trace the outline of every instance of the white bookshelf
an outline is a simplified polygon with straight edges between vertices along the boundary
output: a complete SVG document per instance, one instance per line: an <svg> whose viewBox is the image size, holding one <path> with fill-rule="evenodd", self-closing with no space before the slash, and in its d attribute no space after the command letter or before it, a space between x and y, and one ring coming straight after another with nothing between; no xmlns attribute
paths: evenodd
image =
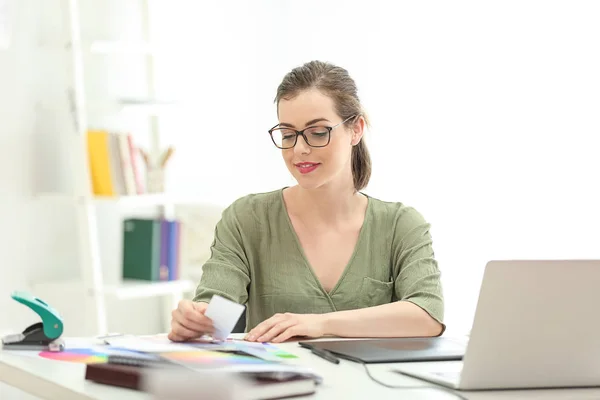
<svg viewBox="0 0 600 400"><path fill-rule="evenodd" d="M156 44L145 41L102 40L94 40L89 44L88 49L89 53L99 55L130 55L134 54L151 56L166 55L172 54L181 49L175 46Z"/></svg>
<svg viewBox="0 0 600 400"><path fill-rule="evenodd" d="M131 115L150 118L150 154L158 154L159 148L157 116L166 111L175 109L173 103L154 100L153 54L156 50L145 42L117 42L93 41L91 45L82 43L81 34L79 0L69 0L63 4L68 5L71 62L73 77L72 106L76 129L72 139L77 142L72 160L75 189L68 193L37 193L36 200L51 203L55 202L72 206L76 213L80 273L77 278L55 279L31 283L32 290L39 297L48 299L49 304L57 304L52 299L63 302L62 306L69 309L81 308L86 315L84 323L88 330L86 334L103 334L108 332L107 300L125 300L156 297L163 298L165 311L173 308L180 299L194 290L196 282L185 279L166 281L141 281L125 280L121 278L120 242L118 236L120 221L130 213L134 214L144 208L153 208L157 215L169 219L175 217L174 206L180 202L195 202L199 199L186 199L165 194L148 194L114 197L98 197L93 194L87 150L88 112L99 111L86 103L86 83L84 53L96 53L100 56L111 54L135 54L146 58L149 99L119 99L114 106L103 109L102 113L119 114L126 118ZM107 221L98 210L107 205L116 209L110 222L111 236L100 237L99 229L106 227ZM143 24L148 27L148 0L144 0ZM103 246L102 240L111 240L108 246ZM108 247L110 257L105 256ZM185 266L180 266L180 270L185 270ZM168 329L167 320L164 329ZM147 28L146 36L150 36Z"/></svg>
<svg viewBox="0 0 600 400"><path fill-rule="evenodd" d="M176 103L167 101L160 101L145 99L122 99L119 101L121 112L128 115L149 116L159 116L169 114L173 114L179 112L179 108Z"/></svg>
<svg viewBox="0 0 600 400"><path fill-rule="evenodd" d="M180 280L160 282L154 282L150 283L142 281L138 281L128 280L130 281L125 281L118 285L106 285L104 289L105 293L106 294L114 296L120 299L128 299L149 297L169 295L185 292L192 292L195 288L195 283L188 280Z"/></svg>
<svg viewBox="0 0 600 400"><path fill-rule="evenodd" d="M78 204L87 205L114 205L124 214L132 210L147 210L152 208L166 218L176 218L175 206L179 205L200 205L204 208L209 209L220 209L232 200L217 196L202 198L194 196L177 195L160 193L154 193L135 195L109 196L98 196L88 197L52 192L40 192L35 197L40 201L63 205L74 205Z"/></svg>
<svg viewBox="0 0 600 400"><path fill-rule="evenodd" d="M101 294L123 300L144 298L160 296L169 296L178 294L184 292L192 292L195 288L195 283L189 280L182 279L173 281L155 282L132 280L125 280L116 284L104 284L101 289ZM50 293L54 292L69 293L73 293L81 290L85 283L79 279L73 280L60 280L31 283L36 293Z"/></svg>
<svg viewBox="0 0 600 400"><path fill-rule="evenodd" d="M153 193L136 195L110 196L96 196L88 198L82 196L78 196L61 193L43 192L36 195L39 200L50 201L58 203L67 204L84 203L88 201L95 204L110 203L116 203L125 207L161 207L178 204L196 204L204 201L196 197L184 196L180 196L160 193L158 194Z"/></svg>
<svg viewBox="0 0 600 400"><path fill-rule="evenodd" d="M130 300L154 298L158 297L163 298L161 314L161 325L169 327L170 323L170 313L177 305L182 293L193 292L195 288L195 282L183 279L174 281L154 282L127 280L112 284L103 284L96 293L88 287L84 279L66 279L64 280L53 280L41 282L32 282L31 287L36 296L45 299L52 299L58 292L61 296L51 303L66 318L72 317L73 310L84 306L91 299L101 298L106 302L114 301L125 302ZM97 331L98 322L93 318L85 318L85 321L77 321L75 329L71 326L75 321L73 319L65 321L71 331L78 334L88 335L87 330ZM104 330L99 331L100 335L108 332Z"/></svg>
<svg viewBox="0 0 600 400"><path fill-rule="evenodd" d="M87 110L91 113L105 115L120 115L124 117L142 117L180 115L187 110L183 108L183 105L172 101L166 101L157 99L147 98L133 99L124 98L109 102L96 102L87 105Z"/></svg>

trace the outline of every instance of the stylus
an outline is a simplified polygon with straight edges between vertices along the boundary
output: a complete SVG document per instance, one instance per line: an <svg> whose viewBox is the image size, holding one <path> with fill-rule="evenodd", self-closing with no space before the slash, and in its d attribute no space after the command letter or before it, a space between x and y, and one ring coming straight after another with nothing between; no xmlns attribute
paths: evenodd
<svg viewBox="0 0 600 400"><path fill-rule="evenodd" d="M322 358L335 364L339 364L340 360L332 354L329 352L325 350L314 348L310 351L314 354Z"/></svg>

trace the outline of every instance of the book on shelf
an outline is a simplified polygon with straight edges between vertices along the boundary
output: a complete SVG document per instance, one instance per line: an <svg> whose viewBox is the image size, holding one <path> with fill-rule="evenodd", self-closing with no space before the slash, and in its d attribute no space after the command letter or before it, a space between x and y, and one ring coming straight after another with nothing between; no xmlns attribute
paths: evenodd
<svg viewBox="0 0 600 400"><path fill-rule="evenodd" d="M101 130L88 130L87 135L87 147L92 188L95 195L111 197L125 195L135 195L144 193L139 158L139 152L130 133L118 133Z"/></svg>
<svg viewBox="0 0 600 400"><path fill-rule="evenodd" d="M177 220L142 218L128 218L123 221L123 245L122 278L127 279L154 281L171 281L180 279L181 222Z"/></svg>

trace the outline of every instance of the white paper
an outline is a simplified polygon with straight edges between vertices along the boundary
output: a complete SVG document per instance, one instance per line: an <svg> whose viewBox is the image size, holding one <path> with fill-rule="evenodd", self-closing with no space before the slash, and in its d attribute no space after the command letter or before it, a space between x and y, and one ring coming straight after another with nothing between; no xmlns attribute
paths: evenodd
<svg viewBox="0 0 600 400"><path fill-rule="evenodd" d="M245 308L244 306L226 299L218 295L214 295L211 300L205 312L205 315L212 320L215 330L213 337L220 340L225 340L231 333L242 314Z"/></svg>
<svg viewBox="0 0 600 400"><path fill-rule="evenodd" d="M126 335L105 339L105 342L112 346L135 351L149 353L155 353L179 351L189 351L189 348L183 344L172 342L164 342L144 339L143 337L138 337L131 335Z"/></svg>
<svg viewBox="0 0 600 400"><path fill-rule="evenodd" d="M10 36L11 32L10 17L10 7L9 0L0 0L0 50L7 49L10 45Z"/></svg>

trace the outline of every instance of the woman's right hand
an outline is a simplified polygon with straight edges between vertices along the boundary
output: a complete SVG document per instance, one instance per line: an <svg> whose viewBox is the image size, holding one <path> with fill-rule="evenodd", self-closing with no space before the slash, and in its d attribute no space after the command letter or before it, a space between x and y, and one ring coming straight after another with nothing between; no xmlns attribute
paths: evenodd
<svg viewBox="0 0 600 400"><path fill-rule="evenodd" d="M214 331L212 320L204 315L208 304L203 302L195 302L188 300L181 300L178 305L177 309L172 312L171 330L168 335L169 339L176 342L184 341L200 337L206 334L212 334Z"/></svg>

